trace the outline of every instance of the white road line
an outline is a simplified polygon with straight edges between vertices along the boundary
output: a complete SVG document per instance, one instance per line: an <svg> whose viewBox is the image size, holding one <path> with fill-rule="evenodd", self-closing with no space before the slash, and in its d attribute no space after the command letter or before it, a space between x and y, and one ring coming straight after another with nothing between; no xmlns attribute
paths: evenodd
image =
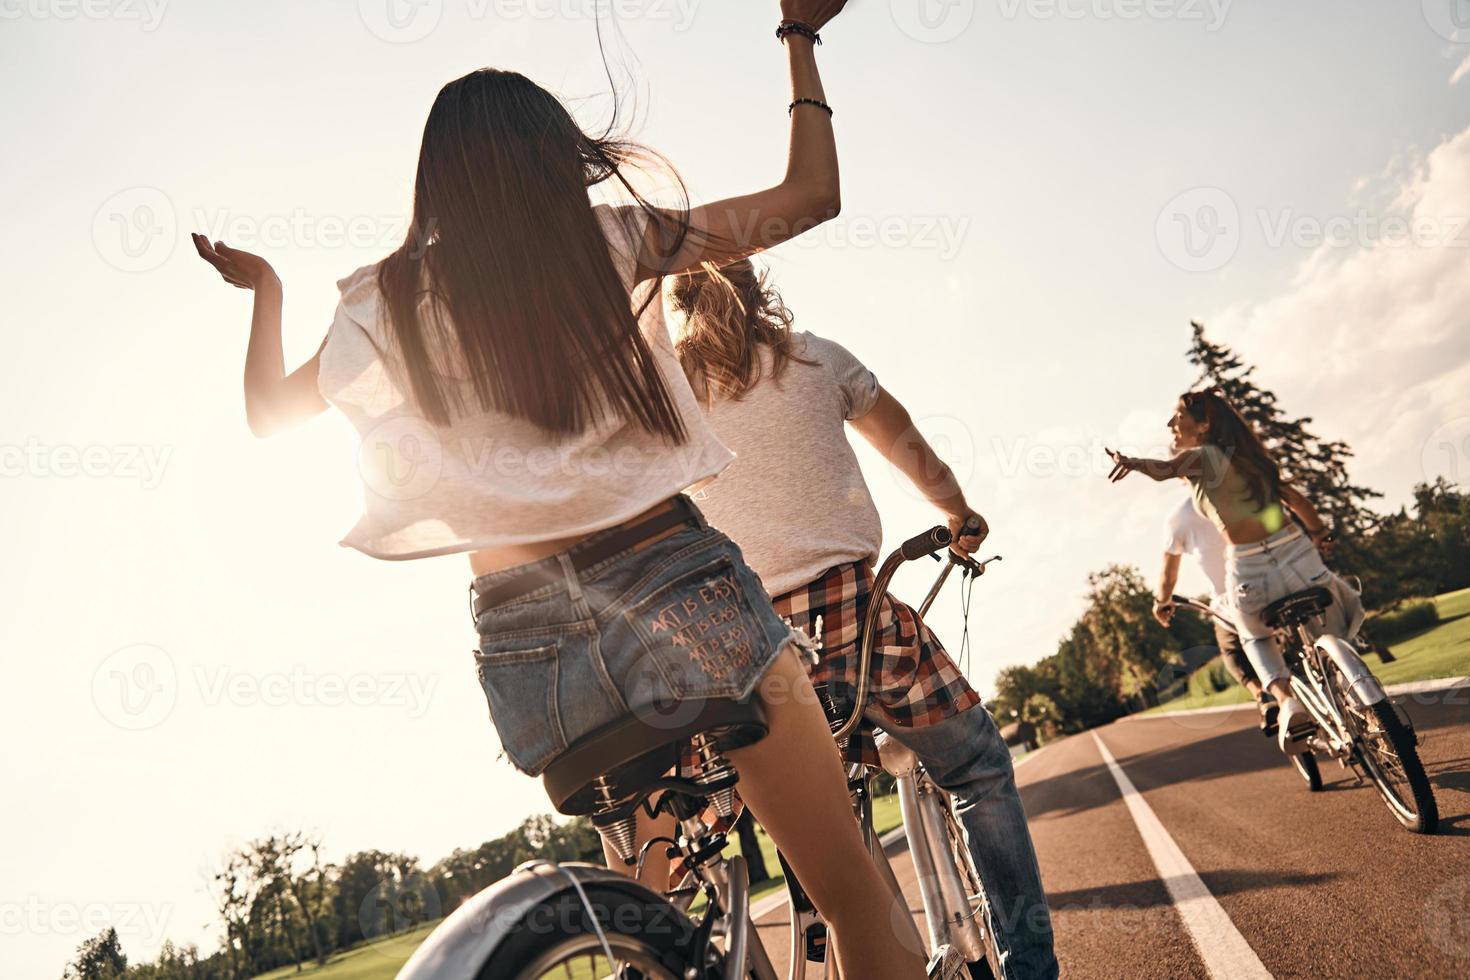
<svg viewBox="0 0 1470 980"><path fill-rule="evenodd" d="M1470 685L1470 676L1462 676L1400 683L1385 686L1385 693L1391 697L1442 692ZM1164 720L1188 716L1237 711L1257 708L1253 700L1229 704L1174 711L1152 712L1140 712L1120 718L1121 722Z"/></svg>
<svg viewBox="0 0 1470 980"><path fill-rule="evenodd" d="M1173 839L1095 731L1092 735L1102 757L1115 780L1158 872L1210 976L1219 980L1255 980L1272 976L1205 885Z"/></svg>

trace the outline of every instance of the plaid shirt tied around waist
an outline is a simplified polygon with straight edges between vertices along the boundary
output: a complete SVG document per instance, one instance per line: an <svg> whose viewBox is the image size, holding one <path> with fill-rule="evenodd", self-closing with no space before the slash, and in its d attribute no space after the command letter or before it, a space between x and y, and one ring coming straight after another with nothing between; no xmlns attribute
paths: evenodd
<svg viewBox="0 0 1470 980"><path fill-rule="evenodd" d="M869 671L868 705L865 718L844 749L845 760L878 766L873 736L874 726L909 728L930 726L981 703L979 697L932 631L907 604L885 593L878 618ZM820 659L811 674L814 685L828 685L850 704L856 692L862 628L871 597L875 574L864 562L834 566L814 582L773 599L775 610L795 627L821 641Z"/></svg>

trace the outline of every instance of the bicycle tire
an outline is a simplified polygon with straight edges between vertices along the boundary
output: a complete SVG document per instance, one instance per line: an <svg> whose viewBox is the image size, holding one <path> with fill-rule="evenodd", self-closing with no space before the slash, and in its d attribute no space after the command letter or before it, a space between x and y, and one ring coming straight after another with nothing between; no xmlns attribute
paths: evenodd
<svg viewBox="0 0 1470 980"><path fill-rule="evenodd" d="M993 919L982 881L974 864L963 834L951 806L945 805L944 810L944 824L949 847L949 852L967 892L981 896L979 907L971 910L980 921L985 956L982 960L967 963L968 974L972 980L995 980L1003 976L1000 951L996 942Z"/></svg>
<svg viewBox="0 0 1470 980"><path fill-rule="evenodd" d="M1391 702L1386 699L1374 704L1364 711L1377 722L1383 739L1392 749L1401 767L1412 800L1406 800L1390 786L1390 781L1381 767L1378 755L1369 745L1368 732L1354 731L1359 758L1378 792L1398 821L1412 833L1433 834L1438 827L1438 809L1432 787L1417 752L1417 739L1414 732L1403 723ZM1412 813L1407 806L1411 801Z"/></svg>
<svg viewBox="0 0 1470 980"><path fill-rule="evenodd" d="M533 907L519 920L478 973L475 980L534 980L556 969L570 970L569 964L585 962L592 966L591 976L600 976L595 963L607 961L601 941L578 893L567 890ZM625 975L648 980L679 980L688 966L684 945L695 928L671 903L659 904L610 886L587 886L586 895L604 929L604 935L621 963L627 963L637 971Z"/></svg>
<svg viewBox="0 0 1470 980"><path fill-rule="evenodd" d="M1323 784L1319 766L1315 757L1311 752L1307 751L1291 756L1290 759L1294 769L1300 775L1307 785L1309 792L1319 792L1322 788Z"/></svg>

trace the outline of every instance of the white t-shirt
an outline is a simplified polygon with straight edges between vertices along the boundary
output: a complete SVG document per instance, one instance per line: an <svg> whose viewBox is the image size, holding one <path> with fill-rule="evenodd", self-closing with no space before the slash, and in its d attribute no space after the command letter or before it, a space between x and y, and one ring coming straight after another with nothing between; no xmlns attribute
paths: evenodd
<svg viewBox="0 0 1470 980"><path fill-rule="evenodd" d="M771 379L771 349L762 346L762 379L739 399L718 399L706 415L718 438L738 454L734 464L692 495L712 525L728 534L773 598L812 582L832 567L857 561L876 562L882 542L881 521L848 438L846 422L870 412L880 397L876 376L840 344L807 332L793 332L793 353L811 364L790 360L779 380Z"/></svg>
<svg viewBox="0 0 1470 980"><path fill-rule="evenodd" d="M376 264L339 281L342 297L320 358L319 388L324 398L348 416L360 438L358 461L365 488L365 513L340 543L380 559L410 559L570 537L609 528L720 472L734 457L707 425L675 354L659 301L648 304L639 324L689 438L677 447L628 420L605 418L578 434L557 439L528 421L495 410L479 412L467 372L434 350L435 368L447 382L461 384L469 410L446 427L433 427L414 406L411 392L397 382L378 352L393 350L385 302L377 286ZM649 285L633 289L636 256L648 217L635 207L595 206L614 264L636 308Z"/></svg>
<svg viewBox="0 0 1470 980"><path fill-rule="evenodd" d="M1198 512L1193 497L1184 499L1166 522L1164 537L1164 552L1173 555L1194 554L1212 585L1217 604L1225 594L1225 553L1227 544L1222 534L1211 521Z"/></svg>

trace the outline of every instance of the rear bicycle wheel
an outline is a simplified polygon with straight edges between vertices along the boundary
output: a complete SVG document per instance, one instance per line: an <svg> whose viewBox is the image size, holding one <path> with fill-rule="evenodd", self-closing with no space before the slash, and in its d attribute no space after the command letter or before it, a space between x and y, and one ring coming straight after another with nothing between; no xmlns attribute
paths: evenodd
<svg viewBox="0 0 1470 980"><path fill-rule="evenodd" d="M1417 739L1413 730L1402 721L1392 703L1385 699L1365 708L1350 707L1345 713L1361 763L1381 796L1397 820L1412 833L1434 834L1438 824L1437 803L1430 783L1417 752Z"/></svg>
<svg viewBox="0 0 1470 980"><path fill-rule="evenodd" d="M945 830L950 858L956 869L969 901L971 913L981 933L984 956L981 960L968 963L969 976L974 980L996 980L1002 976L1000 950L997 942L989 901L965 840L963 831L950 805L943 806Z"/></svg>

